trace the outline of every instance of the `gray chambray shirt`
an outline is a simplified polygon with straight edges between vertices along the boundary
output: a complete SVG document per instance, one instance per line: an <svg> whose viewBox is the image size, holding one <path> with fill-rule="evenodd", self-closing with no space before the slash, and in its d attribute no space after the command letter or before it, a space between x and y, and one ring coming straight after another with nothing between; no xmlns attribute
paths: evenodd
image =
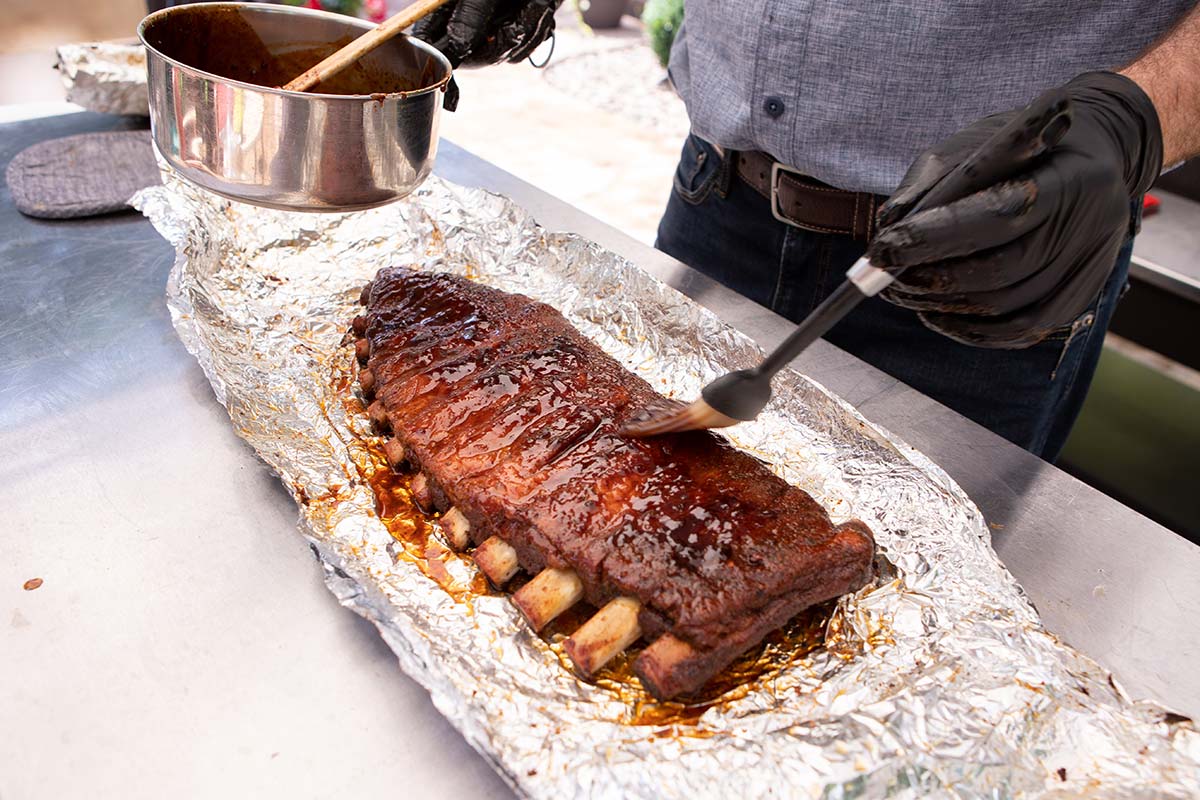
<svg viewBox="0 0 1200 800"><path fill-rule="evenodd" d="M835 187L890 195L917 154L980 117L1024 105L1042 90L1063 83L1083 71L1123 67L1182 18L1196 0L812 0L686 0L684 24L671 51L670 76L687 105L693 133L730 150L763 150L786 164Z"/></svg>

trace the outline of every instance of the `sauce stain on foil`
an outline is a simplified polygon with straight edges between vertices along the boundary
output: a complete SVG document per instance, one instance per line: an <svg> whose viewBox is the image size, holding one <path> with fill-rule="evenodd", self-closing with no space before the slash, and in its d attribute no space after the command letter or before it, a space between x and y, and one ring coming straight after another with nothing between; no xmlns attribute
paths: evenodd
<svg viewBox="0 0 1200 800"><path fill-rule="evenodd" d="M362 463L355 459L356 466L365 483L371 487L376 499L376 513L390 534L400 545L404 558L415 565L457 601L468 602L474 597L489 594L486 579L467 557L454 552L441 541L434 529L435 515L427 515L419 510L413 498L411 487L413 473L399 474L391 469L383 453L384 437L371 437L363 441L368 455ZM456 577L450 567L456 561L469 562L471 578L466 583Z"/></svg>
<svg viewBox="0 0 1200 800"><path fill-rule="evenodd" d="M419 510L413 498L411 487L413 473L397 473L392 470L383 451L385 437L369 435L359 438L360 450L351 448L350 457L357 474L356 481L371 487L375 500L375 512L399 547L388 549L394 559L402 559L414 565L454 599L468 606L468 616L472 613L471 602L475 597L488 594L489 590L486 579L467 556L456 553L444 544L435 528L438 515L425 514ZM367 413L361 400L349 391L350 373L335 365L332 378L346 414L351 417L363 417ZM334 491L326 497L308 498L301 486L294 486L301 504L309 508L313 505L333 505L340 501L339 492ZM470 577L463 581L463 573Z"/></svg>

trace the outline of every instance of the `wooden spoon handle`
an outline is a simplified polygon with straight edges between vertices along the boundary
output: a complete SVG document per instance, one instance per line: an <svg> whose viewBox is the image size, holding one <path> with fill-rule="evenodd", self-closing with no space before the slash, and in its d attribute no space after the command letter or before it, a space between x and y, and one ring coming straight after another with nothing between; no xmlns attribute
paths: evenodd
<svg viewBox="0 0 1200 800"><path fill-rule="evenodd" d="M284 86L284 90L302 92L307 91L319 83L338 73L419 20L451 0L417 0L417 1L307 70Z"/></svg>

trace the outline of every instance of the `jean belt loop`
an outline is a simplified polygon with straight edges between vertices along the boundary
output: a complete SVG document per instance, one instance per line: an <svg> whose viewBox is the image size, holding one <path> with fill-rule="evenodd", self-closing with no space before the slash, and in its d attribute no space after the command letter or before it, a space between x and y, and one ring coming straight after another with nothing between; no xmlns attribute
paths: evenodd
<svg viewBox="0 0 1200 800"><path fill-rule="evenodd" d="M718 156L719 162L717 181L714 188L718 196L722 199L727 199L730 187L733 171L732 164L735 154L731 152L727 153L721 146L710 142L710 145Z"/></svg>

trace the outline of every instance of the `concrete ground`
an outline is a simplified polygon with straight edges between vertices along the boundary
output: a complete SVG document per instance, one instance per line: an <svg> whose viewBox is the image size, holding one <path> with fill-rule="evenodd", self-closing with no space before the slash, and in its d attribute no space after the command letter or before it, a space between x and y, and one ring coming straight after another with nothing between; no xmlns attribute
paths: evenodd
<svg viewBox="0 0 1200 800"><path fill-rule="evenodd" d="M650 244L670 191L671 180L688 124L682 102L662 84L666 73L652 57L637 21L625 16L622 29L588 35L568 24L560 25L554 54L547 68L538 71L527 63L459 71L460 109L443 117L443 135L515 174L641 240Z"/></svg>
<svg viewBox="0 0 1200 800"><path fill-rule="evenodd" d="M683 105L664 84L665 73L648 50L638 20L627 16L618 30L589 33L578 28L572 11L561 11L554 52L547 68L539 70L527 63L461 71L458 77L462 97L458 112L443 115L443 135L507 170L648 243L653 241L655 228L666 201L677 156L688 127ZM53 67L56 44L131 36L144 11L143 0L4 0L9 34L0 46L0 105L61 101L65 92Z"/></svg>

